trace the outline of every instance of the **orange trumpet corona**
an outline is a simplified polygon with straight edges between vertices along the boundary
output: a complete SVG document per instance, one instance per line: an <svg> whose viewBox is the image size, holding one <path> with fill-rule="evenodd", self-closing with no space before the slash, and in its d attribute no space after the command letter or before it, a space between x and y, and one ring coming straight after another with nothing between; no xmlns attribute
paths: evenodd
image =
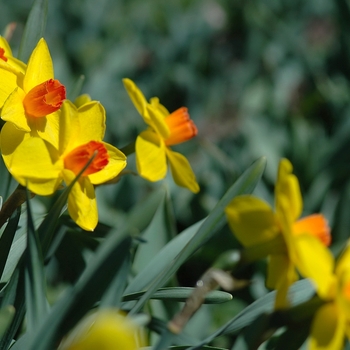
<svg viewBox="0 0 350 350"><path fill-rule="evenodd" d="M66 98L66 91L64 86L58 80L50 79L31 89L26 95L23 101L24 108L26 113L30 116L37 117L43 117L56 111L61 107L62 103Z"/></svg>
<svg viewBox="0 0 350 350"><path fill-rule="evenodd" d="M301 219L297 221L293 224L293 231L296 235L305 233L310 234L318 238L325 246L329 246L331 242L331 238L330 229L327 222L326 218L321 214L313 214Z"/></svg>
<svg viewBox="0 0 350 350"><path fill-rule="evenodd" d="M170 135L165 141L165 145L169 146L181 143L191 139L192 138L197 135L197 128L193 121L191 120L186 107L183 107L178 109L166 117L165 116L165 121L170 131Z"/></svg>
<svg viewBox="0 0 350 350"><path fill-rule="evenodd" d="M81 176L86 176L97 172L101 170L106 167L109 161L109 156L106 148L103 143L95 141L91 141L86 144L80 146L74 149L64 157L64 164L65 168L70 170L78 175L80 171L84 168L91 158L94 156L92 161L88 167Z"/></svg>

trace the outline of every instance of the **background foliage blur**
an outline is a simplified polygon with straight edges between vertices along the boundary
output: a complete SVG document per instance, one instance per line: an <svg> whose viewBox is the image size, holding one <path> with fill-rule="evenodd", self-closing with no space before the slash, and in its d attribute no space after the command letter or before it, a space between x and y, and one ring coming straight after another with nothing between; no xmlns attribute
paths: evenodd
<svg viewBox="0 0 350 350"><path fill-rule="evenodd" d="M45 38L50 48L55 68L55 76L71 90L80 75L86 76L82 92L103 103L107 111L107 140L120 148L131 142L145 126L132 105L120 79L127 77L133 79L148 98L156 95L170 111L186 105L199 130L198 138L179 147L188 157L201 186L200 195L194 195L184 189L177 188L172 181L165 181L170 190L179 231L204 217L238 175L259 157L266 155L268 164L264 177L255 192L273 203L273 186L280 157L289 157L300 181L305 201L304 214L321 211L326 215L333 229L333 248L342 245L350 233L350 184L349 180L350 114L349 102L350 92L350 3L345 0L323 0L301 1L279 0L166 0L62 0L49 2L49 12ZM101 223L113 225L122 220L127 210L160 184L150 184L135 176L126 176L118 186L100 188L98 193ZM218 254L231 246L238 245L226 228L212 243L187 263L178 276L183 285L192 285ZM9 21L18 23L10 44L16 54L31 2L16 0L0 0L0 31L4 31ZM135 169L134 158L130 156L128 168Z"/></svg>

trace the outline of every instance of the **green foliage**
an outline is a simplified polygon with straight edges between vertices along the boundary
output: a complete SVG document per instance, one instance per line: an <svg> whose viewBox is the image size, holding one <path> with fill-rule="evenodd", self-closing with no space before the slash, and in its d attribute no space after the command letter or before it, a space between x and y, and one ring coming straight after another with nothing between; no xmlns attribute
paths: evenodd
<svg viewBox="0 0 350 350"><path fill-rule="evenodd" d="M102 0L98 4L88 0L35 1L31 4L17 0L0 0L0 28L4 35L9 22L17 22L17 28L9 35L15 56L26 62L40 37L44 36L50 48L57 76L67 87L68 97L73 100L82 92L103 103L107 113L106 139L118 148L130 145L145 127L123 88L122 78L128 77L136 81L148 99L157 95L170 112L186 105L199 130L198 137L190 142L174 147L189 158L202 190L195 195L175 185L170 176L159 183L149 183L134 174L136 168L134 154L128 155L128 172L115 183L96 188L100 221L94 232L86 232L75 225L66 213L66 205L71 186L50 197L35 196L13 211L0 235L0 349L53 349L92 309L119 308L133 318L148 314L142 325L147 329L148 349L257 349L262 343L265 349L299 349L305 342L309 334L312 317L320 302L314 299L315 290L309 280L298 281L290 289L291 308L284 312L274 311L275 292L268 292L261 281L265 275L265 262L234 267L233 274L239 280L253 280L252 284L231 293L213 289L204 296L198 313L178 333L170 331L169 322L180 312L207 270L228 250L238 251L241 247L226 226L225 207L236 196L253 193L272 203L278 162L283 157L290 159L300 183L304 200L303 214L324 212L332 228L332 250L337 257L348 242L350 227L348 211L350 187L349 146L350 57L348 33L350 6L344 1L252 1ZM16 187L1 159L0 168L0 194L5 202ZM220 302L229 305L218 322L214 316ZM243 309L235 315L230 310Z"/></svg>

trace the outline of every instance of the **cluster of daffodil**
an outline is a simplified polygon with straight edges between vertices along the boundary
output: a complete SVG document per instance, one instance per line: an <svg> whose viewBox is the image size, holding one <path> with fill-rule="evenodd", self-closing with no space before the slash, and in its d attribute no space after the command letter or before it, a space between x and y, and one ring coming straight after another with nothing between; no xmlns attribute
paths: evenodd
<svg viewBox="0 0 350 350"><path fill-rule="evenodd" d="M287 293L290 286L301 276L311 280L320 299L324 302L314 315L310 335L309 348L313 350L327 349L329 350L342 349L345 335L349 338L350 306L350 245L343 253L336 264L332 255L328 248L331 241L330 229L325 218L322 214L314 214L300 219L303 207L302 198L297 177L292 172L292 165L286 158L280 162L275 190L275 211L266 202L256 197L247 195L235 197L226 208L226 216L231 229L237 238L244 247L271 247L267 251L268 263L266 285L270 288L276 290L275 309L286 309L289 305Z"/></svg>
<svg viewBox="0 0 350 350"><path fill-rule="evenodd" d="M16 180L35 194L44 196L51 195L62 186L63 180L68 186L80 175L77 182L73 185L68 198L68 211L72 219L85 230L93 230L97 225L98 217L94 186L102 184L118 177L126 165L126 155L115 147L103 141L105 130L105 110L100 102L92 101L88 95L81 95L73 102L66 99L66 88L54 76L53 66L48 47L44 39L39 41L26 64L13 57L10 47L4 38L0 36L0 97L1 119L5 122L1 131L1 151L6 167ZM131 80L125 79L124 84L135 106L149 128L140 134L135 144L137 168L140 175L150 181L158 181L166 176L168 160L174 180L177 184L197 193L199 188L192 170L186 158L180 154L171 150L169 146L189 140L197 134L197 130L184 107L170 114L157 98L153 98L149 104L141 92Z"/></svg>

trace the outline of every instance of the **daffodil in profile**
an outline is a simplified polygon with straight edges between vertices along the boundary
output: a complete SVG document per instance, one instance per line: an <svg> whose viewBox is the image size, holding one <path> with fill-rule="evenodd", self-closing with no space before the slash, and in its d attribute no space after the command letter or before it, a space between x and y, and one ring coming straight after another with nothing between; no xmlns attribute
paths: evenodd
<svg viewBox="0 0 350 350"><path fill-rule="evenodd" d="M286 159L282 159L279 166L277 182L275 188L275 211L266 202L254 196L246 195L235 197L225 210L228 222L231 229L240 242L246 247L257 246L273 240L279 236L284 243L284 247L281 251L269 253L268 260L268 268L266 285L270 288L277 290L275 308L283 308L288 306L287 293L289 286L298 279L298 272L304 277L308 277L312 279L319 295L324 296L328 290L329 281L332 275L332 270L330 263L332 256L326 247L330 244L330 230L324 216L320 214L315 214L299 219L302 212L303 205L298 180L292 172L292 164Z"/></svg>
<svg viewBox="0 0 350 350"><path fill-rule="evenodd" d="M71 184L76 177L91 160L89 165L78 180L73 186L68 197L68 211L73 220L81 227L86 230L92 230L97 226L98 216L94 186L108 181L118 176L121 171L126 165L126 157L122 152L110 144L103 142L103 138L105 131L105 110L99 102L93 101L85 103L79 108L66 99L59 113L60 121L59 126L58 149L54 148L50 143L39 137L31 137L19 130L11 123L5 123L1 135L1 146L3 159L9 171L20 184L27 187L34 193L40 195L50 195L55 192L64 180L67 185Z"/></svg>
<svg viewBox="0 0 350 350"><path fill-rule="evenodd" d="M150 181L157 181L165 178L167 171L167 160L169 163L171 172L175 182L178 185L187 188L196 194L200 190L192 169L187 159L181 154L172 150L170 146L176 145L191 139L197 134L197 128L189 116L187 108L183 107L171 113L160 103L158 98L154 97L148 103L143 94L131 79L123 79L124 85L133 103L147 125L148 129L140 133L136 140L135 150L136 152L136 163L139 174L146 179Z"/></svg>
<svg viewBox="0 0 350 350"><path fill-rule="evenodd" d="M105 309L96 312L84 318L64 341L59 348L59 350L91 350L104 349L133 350L137 350L144 346L144 342L142 338L140 327L136 326L133 322L117 310L111 309Z"/></svg>
<svg viewBox="0 0 350 350"><path fill-rule="evenodd" d="M1 83L0 93L1 117L4 121L12 123L16 128L33 136L39 136L47 141L57 148L58 144L58 129L59 117L57 113L66 97L65 87L58 80L54 79L53 65L48 47L44 39L40 39L30 57L24 73L8 64L0 64L0 77ZM7 47L2 56L9 59L6 55Z"/></svg>

